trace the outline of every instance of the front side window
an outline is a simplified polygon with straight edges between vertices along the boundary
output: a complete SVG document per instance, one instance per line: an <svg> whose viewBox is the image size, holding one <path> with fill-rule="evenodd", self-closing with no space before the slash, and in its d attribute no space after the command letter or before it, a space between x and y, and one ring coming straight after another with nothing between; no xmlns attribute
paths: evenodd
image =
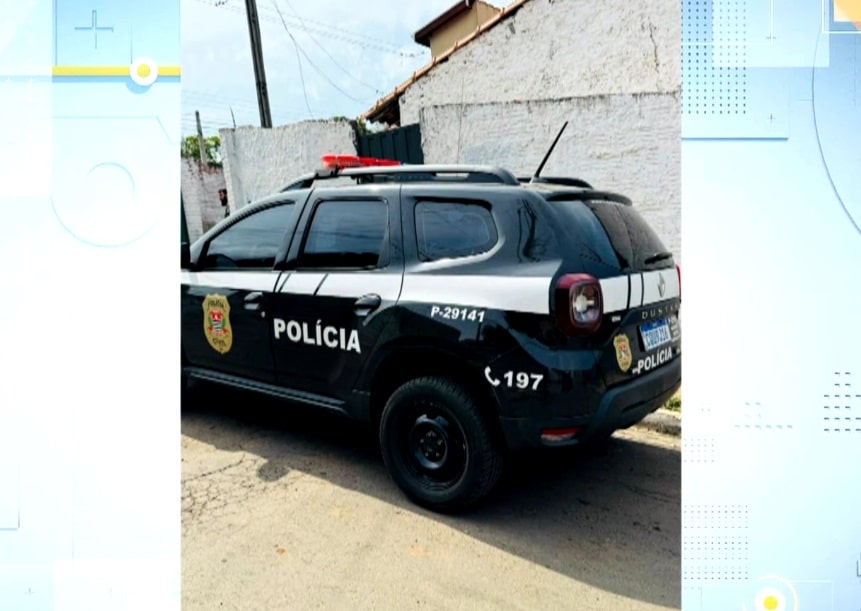
<svg viewBox="0 0 861 611"><path fill-rule="evenodd" d="M317 206L310 224L299 260L299 268L335 268L372 269L381 265L385 250L388 233L388 206L381 200L363 200L361 201L324 201Z"/></svg>
<svg viewBox="0 0 861 611"><path fill-rule="evenodd" d="M415 211L419 260L428 262L446 258L457 258L481 254L490 250L497 243L498 235L492 213L482 205L471 203L449 202L418 202Z"/></svg>
<svg viewBox="0 0 861 611"><path fill-rule="evenodd" d="M241 269L245 268L258 269L271 269L274 265L276 257L284 242L286 232L290 227L295 208L292 202L286 202L264 209L238 221L213 239L209 244L202 265L203 269Z"/></svg>

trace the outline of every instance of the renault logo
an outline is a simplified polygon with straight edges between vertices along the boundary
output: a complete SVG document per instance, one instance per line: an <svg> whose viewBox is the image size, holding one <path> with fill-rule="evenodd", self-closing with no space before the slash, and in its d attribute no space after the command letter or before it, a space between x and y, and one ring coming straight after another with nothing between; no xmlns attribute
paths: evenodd
<svg viewBox="0 0 861 611"><path fill-rule="evenodd" d="M666 283L664 277L662 273L659 273L658 289L660 297L664 297L666 290Z"/></svg>

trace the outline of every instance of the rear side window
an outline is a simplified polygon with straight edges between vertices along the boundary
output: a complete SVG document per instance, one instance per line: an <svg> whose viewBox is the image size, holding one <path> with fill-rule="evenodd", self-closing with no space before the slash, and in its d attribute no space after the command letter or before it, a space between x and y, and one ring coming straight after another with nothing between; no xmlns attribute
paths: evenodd
<svg viewBox="0 0 861 611"><path fill-rule="evenodd" d="M613 202L586 202L586 204L597 218L606 232L620 261L622 267L637 269L648 267L645 260L667 250L656 233L633 207ZM665 264L667 260L662 260L661 264Z"/></svg>
<svg viewBox="0 0 861 611"><path fill-rule="evenodd" d="M633 207L610 201L599 201L561 200L555 200L551 203L562 215L567 228L593 257L606 264L622 269L639 270L665 266L671 263L671 259L663 258L653 264L646 264L646 260L667 250L661 240L648 224Z"/></svg>
<svg viewBox="0 0 861 611"><path fill-rule="evenodd" d="M415 211L417 240L419 260L427 262L447 258L457 258L486 253L497 243L498 234L493 217L489 210L481 205L473 203L449 202L418 202Z"/></svg>
<svg viewBox="0 0 861 611"><path fill-rule="evenodd" d="M382 263L388 232L388 210L384 201L374 200L365 201L324 201L317 206L307 232L304 246L298 262L300 268L343 268L366 269L378 267Z"/></svg>

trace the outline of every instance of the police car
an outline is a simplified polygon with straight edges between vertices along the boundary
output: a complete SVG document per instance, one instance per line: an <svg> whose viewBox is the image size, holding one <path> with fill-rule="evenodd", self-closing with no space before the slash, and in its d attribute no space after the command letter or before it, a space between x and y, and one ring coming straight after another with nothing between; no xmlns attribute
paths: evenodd
<svg viewBox="0 0 861 611"><path fill-rule="evenodd" d="M324 168L231 215L190 246L182 244L182 385L191 378L263 393L371 422L378 431L383 460L395 483L416 503L435 510L461 510L484 498L497 483L512 449L582 445L605 440L616 430L635 424L666 401L680 386L680 276L671 254L625 196L597 190L578 178L517 177L503 169L486 166L401 165L384 160L334 155L324 157Z"/></svg>

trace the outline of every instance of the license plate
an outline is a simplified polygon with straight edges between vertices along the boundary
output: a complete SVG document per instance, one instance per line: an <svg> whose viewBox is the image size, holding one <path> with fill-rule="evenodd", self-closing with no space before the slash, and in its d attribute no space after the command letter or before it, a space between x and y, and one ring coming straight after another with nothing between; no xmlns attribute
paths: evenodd
<svg viewBox="0 0 861 611"><path fill-rule="evenodd" d="M668 322L665 320L658 320L643 325L639 328L644 345L645 351L651 351L672 341L672 336Z"/></svg>

